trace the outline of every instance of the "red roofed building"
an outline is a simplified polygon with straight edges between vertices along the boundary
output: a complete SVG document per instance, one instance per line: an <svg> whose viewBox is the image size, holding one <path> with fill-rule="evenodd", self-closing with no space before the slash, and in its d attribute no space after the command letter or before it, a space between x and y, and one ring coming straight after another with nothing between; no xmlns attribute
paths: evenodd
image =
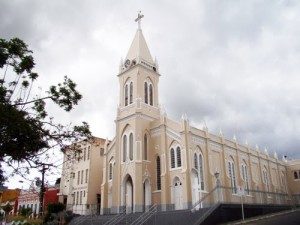
<svg viewBox="0 0 300 225"><path fill-rule="evenodd" d="M50 187L49 189L48 187L44 195L44 210L47 210L47 207L49 203L58 203L58 196L57 194L59 193L59 189L54 187Z"/></svg>

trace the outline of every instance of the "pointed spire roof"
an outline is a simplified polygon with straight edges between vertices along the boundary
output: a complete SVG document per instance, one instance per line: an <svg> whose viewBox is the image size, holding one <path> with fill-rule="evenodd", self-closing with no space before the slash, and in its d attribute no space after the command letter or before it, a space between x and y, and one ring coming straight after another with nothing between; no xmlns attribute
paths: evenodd
<svg viewBox="0 0 300 225"><path fill-rule="evenodd" d="M139 61L143 59L144 60L149 63L154 64L154 62L147 45L146 41L144 37L141 29L139 28L136 33L128 52L126 58L127 59L131 60L136 59Z"/></svg>
<svg viewBox="0 0 300 225"><path fill-rule="evenodd" d="M135 20L138 24L138 28L132 43L126 57L126 61L128 58L130 61L134 59L139 63L142 60L146 61L147 63L154 64L154 62L149 50L146 42L141 29L141 20L144 16L141 12L141 11L138 12L138 16Z"/></svg>

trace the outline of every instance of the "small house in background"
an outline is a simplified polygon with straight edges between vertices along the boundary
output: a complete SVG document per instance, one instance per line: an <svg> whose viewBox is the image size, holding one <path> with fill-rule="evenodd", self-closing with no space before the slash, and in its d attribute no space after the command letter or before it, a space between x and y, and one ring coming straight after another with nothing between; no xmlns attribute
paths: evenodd
<svg viewBox="0 0 300 225"><path fill-rule="evenodd" d="M19 197L18 208L19 213L22 208L30 208L31 210L31 216L38 215L40 211L40 202L39 195L40 197L40 192L39 188L35 188L31 187L27 190L22 190ZM59 189L55 187L46 187L46 190L44 194L43 203L43 207L44 211L46 211L49 204L52 203L58 203L58 197Z"/></svg>
<svg viewBox="0 0 300 225"><path fill-rule="evenodd" d="M12 210L8 213L10 214L13 214L17 212L18 202L18 198L21 190L19 189L10 189L2 188L0 191L0 205L1 207L6 205L8 204L12 206Z"/></svg>
<svg viewBox="0 0 300 225"><path fill-rule="evenodd" d="M49 204L56 203L58 203L58 200L59 196L58 198L59 189L55 187L48 187L44 195L44 211L46 211Z"/></svg>

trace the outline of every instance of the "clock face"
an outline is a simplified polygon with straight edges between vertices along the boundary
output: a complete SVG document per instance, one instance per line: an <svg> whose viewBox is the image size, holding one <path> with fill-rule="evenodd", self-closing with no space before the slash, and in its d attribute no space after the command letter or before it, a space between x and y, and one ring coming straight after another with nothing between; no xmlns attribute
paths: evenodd
<svg viewBox="0 0 300 225"><path fill-rule="evenodd" d="M128 59L126 60L124 66L125 64L125 68L128 68L130 65L130 60Z"/></svg>

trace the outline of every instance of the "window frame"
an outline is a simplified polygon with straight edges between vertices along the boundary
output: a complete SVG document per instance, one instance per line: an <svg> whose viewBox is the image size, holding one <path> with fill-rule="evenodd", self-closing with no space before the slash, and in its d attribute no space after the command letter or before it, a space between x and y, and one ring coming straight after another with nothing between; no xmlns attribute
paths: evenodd
<svg viewBox="0 0 300 225"><path fill-rule="evenodd" d="M134 152L133 154L134 150L133 151L134 147L133 133L131 132L129 135L129 160L132 161L133 161L133 159L134 157L133 158Z"/></svg>
<svg viewBox="0 0 300 225"><path fill-rule="evenodd" d="M174 170L182 168L182 162L181 149L180 145L173 145L175 146L171 146L169 150L170 154L170 170ZM172 167L173 163L172 165L172 159L175 159L174 160L174 167ZM174 153L175 154L172 154L172 148ZM178 153L178 148L179 150L180 153ZM175 157L173 158L172 155L173 156ZM177 165L181 164L180 165L180 166Z"/></svg>
<svg viewBox="0 0 300 225"><path fill-rule="evenodd" d="M232 194L237 194L237 190L236 173L234 160L231 156L230 159L228 161L228 166L227 170L228 168L228 173L230 180L230 185L232 190Z"/></svg>
<svg viewBox="0 0 300 225"><path fill-rule="evenodd" d="M143 160L148 160L148 137L146 133L145 132L143 143L144 141L143 150L144 150L143 153Z"/></svg>
<svg viewBox="0 0 300 225"><path fill-rule="evenodd" d="M161 190L161 163L160 156L157 156L156 159L156 186L157 190Z"/></svg>

